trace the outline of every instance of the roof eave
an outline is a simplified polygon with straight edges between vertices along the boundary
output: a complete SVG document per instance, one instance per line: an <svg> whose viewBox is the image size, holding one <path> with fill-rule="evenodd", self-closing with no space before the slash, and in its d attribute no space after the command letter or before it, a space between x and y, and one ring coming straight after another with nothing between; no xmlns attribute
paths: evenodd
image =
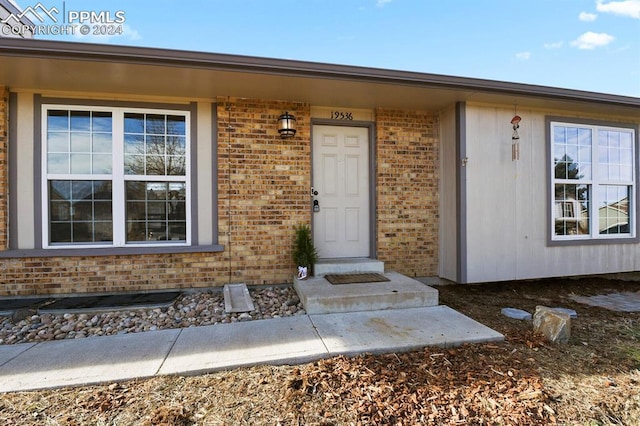
<svg viewBox="0 0 640 426"><path fill-rule="evenodd" d="M510 82L415 72L294 60L168 49L43 40L0 38L0 54L11 56L89 61L117 62L135 64L234 71L314 78L332 79L450 89L511 95L553 98L557 100L591 102L628 107L640 107L640 98L595 92Z"/></svg>

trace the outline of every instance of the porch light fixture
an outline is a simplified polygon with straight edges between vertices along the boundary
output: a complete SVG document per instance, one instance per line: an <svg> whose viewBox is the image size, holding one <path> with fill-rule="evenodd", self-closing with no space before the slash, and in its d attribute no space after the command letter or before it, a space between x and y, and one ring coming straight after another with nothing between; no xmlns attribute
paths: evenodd
<svg viewBox="0 0 640 426"><path fill-rule="evenodd" d="M296 121L295 117L287 112L285 112L279 116L278 121L278 131L282 139L294 137L296 133Z"/></svg>

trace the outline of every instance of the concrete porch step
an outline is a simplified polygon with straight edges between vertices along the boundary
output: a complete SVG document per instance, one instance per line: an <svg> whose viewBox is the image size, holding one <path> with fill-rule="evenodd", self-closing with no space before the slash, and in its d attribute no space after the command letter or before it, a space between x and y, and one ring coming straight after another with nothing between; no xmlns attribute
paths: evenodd
<svg viewBox="0 0 640 426"><path fill-rule="evenodd" d="M395 272L388 272L383 274L391 281L387 282L333 285L323 277L311 277L305 280L294 279L294 287L305 309L308 314L322 314L409 308L438 306L438 291L416 280Z"/></svg>
<svg viewBox="0 0 640 426"><path fill-rule="evenodd" d="M365 258L337 258L335 259L321 259L316 263L314 265L314 274L317 278L329 274L365 273L384 273L384 262L375 259Z"/></svg>

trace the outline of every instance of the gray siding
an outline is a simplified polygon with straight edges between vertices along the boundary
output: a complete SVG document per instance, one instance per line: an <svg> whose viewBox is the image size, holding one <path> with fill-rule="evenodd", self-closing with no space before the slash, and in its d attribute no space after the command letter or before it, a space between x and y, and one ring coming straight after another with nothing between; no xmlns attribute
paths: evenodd
<svg viewBox="0 0 640 426"><path fill-rule="evenodd" d="M578 118L578 114L543 111L518 107L518 113L523 119L520 125L520 161L511 161L511 118L514 114L513 106L467 105L467 156L467 245L467 282L481 282L636 271L640 269L640 244L628 243L603 243L565 246L549 246L548 241L548 174L545 131L545 117L550 114ZM620 117L600 117L593 118L623 121Z"/></svg>
<svg viewBox="0 0 640 426"><path fill-rule="evenodd" d="M457 281L457 261L458 257L457 240L457 181L456 176L458 172L457 166L459 162L457 158L456 139L456 120L455 109L451 108L441 113L440 120L440 143L441 155L440 174L441 178L440 193L440 230L439 238L440 244L439 273L440 277L453 281Z"/></svg>

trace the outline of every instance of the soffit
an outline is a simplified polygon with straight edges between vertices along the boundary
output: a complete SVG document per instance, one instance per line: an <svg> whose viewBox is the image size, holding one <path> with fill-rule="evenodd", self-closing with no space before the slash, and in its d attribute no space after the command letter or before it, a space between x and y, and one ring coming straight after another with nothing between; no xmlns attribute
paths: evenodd
<svg viewBox="0 0 640 426"><path fill-rule="evenodd" d="M282 60L155 49L24 40L0 40L0 83L10 87L40 91L62 91L110 93L125 96L137 95L203 99L214 99L219 96L296 101L319 105L359 108L393 108L437 111L450 106L459 101L467 101L504 104L587 112L638 116L640 99L635 98L529 85L397 71Z"/></svg>

